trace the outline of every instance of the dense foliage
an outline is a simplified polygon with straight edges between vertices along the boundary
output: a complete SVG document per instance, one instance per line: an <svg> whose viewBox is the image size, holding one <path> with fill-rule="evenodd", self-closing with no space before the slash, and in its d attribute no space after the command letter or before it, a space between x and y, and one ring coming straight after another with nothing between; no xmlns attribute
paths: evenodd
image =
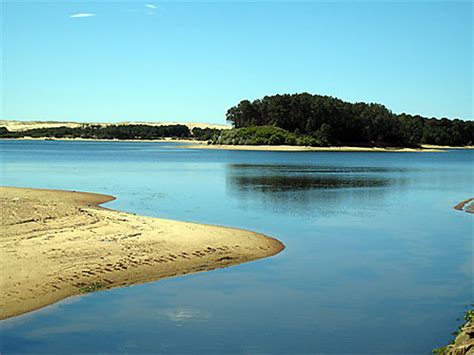
<svg viewBox="0 0 474 355"><path fill-rule="evenodd" d="M219 136L222 130L214 128L202 128L196 127L192 129L192 137L198 140L208 141L214 139Z"/></svg>
<svg viewBox="0 0 474 355"><path fill-rule="evenodd" d="M254 126L250 127L239 128L228 130L223 130L219 136L215 136L211 142L214 144L235 145L290 145L313 146L318 146L325 145L322 140L315 137L298 135L278 127L272 126Z"/></svg>
<svg viewBox="0 0 474 355"><path fill-rule="evenodd" d="M187 138L191 137L191 133L189 129L186 125L169 125L157 126L136 124L138 125L111 125L107 126L91 125L86 125L74 128L66 127L40 128L14 132L10 132L4 127L0 127L0 137L7 138L14 138L29 137L38 138L42 137L55 138L77 138L100 139L119 139L123 140L156 139L167 137Z"/></svg>
<svg viewBox="0 0 474 355"><path fill-rule="evenodd" d="M422 144L451 145L455 146L472 145L474 141L474 121L469 121L427 118L418 115L400 114L394 114L384 106L379 104L355 103L345 102L336 98L305 93L268 96L251 102L246 99L228 110L226 117L236 128L248 128L256 126L273 126L285 130L285 135L296 139L296 144L305 139L313 145L342 145L416 147ZM232 144L253 144L248 142L262 142L262 133L268 131L268 127L262 131L258 130L233 132L223 131L220 137L214 142L237 142ZM256 133L256 137L249 137L250 132Z"/></svg>

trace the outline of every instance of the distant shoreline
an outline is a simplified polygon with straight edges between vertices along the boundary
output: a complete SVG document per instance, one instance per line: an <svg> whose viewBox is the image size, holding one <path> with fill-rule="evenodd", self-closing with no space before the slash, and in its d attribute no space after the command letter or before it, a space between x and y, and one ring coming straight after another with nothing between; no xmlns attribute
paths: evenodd
<svg viewBox="0 0 474 355"><path fill-rule="evenodd" d="M474 149L474 146L448 146L422 145L422 148L383 147L366 147L344 146L316 147L308 146L286 145L277 145L273 146L267 145L220 145L208 144L207 141L200 141L192 139L180 139L168 138L147 140L141 139L131 140L133 139L106 139L84 138L61 138L39 137L22 137L20 138L0 138L0 140L7 140L60 141L80 141L103 142L134 142L185 143L190 145L177 146L180 148L191 149L237 150L246 151L275 151L298 152L308 152L312 151L321 152L441 152L454 149L464 149L469 150Z"/></svg>
<svg viewBox="0 0 474 355"><path fill-rule="evenodd" d="M188 145L181 148L194 149L238 150L243 151L270 151L293 152L441 152L445 149L425 148L416 149L414 148L367 147L338 146L324 147L320 147L288 145L273 146L263 145L256 146L254 145Z"/></svg>
<svg viewBox="0 0 474 355"><path fill-rule="evenodd" d="M16 140L23 141L21 140L32 141L80 141L103 142L156 142L161 143L166 142L171 143L169 142L196 144L207 144L207 141L199 141L191 139L170 138L154 139L108 139L86 138L62 138L40 137L21 137L19 138L0 138L0 140Z"/></svg>
<svg viewBox="0 0 474 355"><path fill-rule="evenodd" d="M232 228L147 217L103 208L100 204L113 200L112 196L83 192L4 187L0 187L0 205L2 209L0 248L2 260L0 283L0 320L35 310L69 297L94 291L154 281L165 278L231 266L275 255L284 249L284 245L277 240L258 233Z"/></svg>

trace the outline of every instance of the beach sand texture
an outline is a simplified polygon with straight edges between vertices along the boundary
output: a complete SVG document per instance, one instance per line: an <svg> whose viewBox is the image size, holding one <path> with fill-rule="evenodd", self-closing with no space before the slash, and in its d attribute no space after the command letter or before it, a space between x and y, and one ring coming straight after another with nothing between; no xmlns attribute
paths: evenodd
<svg viewBox="0 0 474 355"><path fill-rule="evenodd" d="M90 291L153 281L158 279L230 266L270 256L279 252L285 247L279 241L250 231L147 217L101 208L96 205L113 200L112 196L77 192L0 187L1 219L0 256L1 260L0 291L0 320L34 310L68 297Z"/></svg>

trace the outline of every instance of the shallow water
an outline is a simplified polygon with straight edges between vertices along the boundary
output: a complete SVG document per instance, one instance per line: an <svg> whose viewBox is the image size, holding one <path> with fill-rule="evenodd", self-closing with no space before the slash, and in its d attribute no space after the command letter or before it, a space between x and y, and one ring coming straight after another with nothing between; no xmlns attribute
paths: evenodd
<svg viewBox="0 0 474 355"><path fill-rule="evenodd" d="M72 298L35 312L1 322L1 353L82 352L182 352L212 353L233 352L352 352L429 353L433 348L449 342L467 307L473 300L472 256L473 216L453 209L455 204L473 195L473 151L455 150L442 153L349 153L218 151L181 149L172 143L28 141L1 141L1 185L90 191L114 195L118 199L105 206L145 215L244 228L274 236L285 243L286 249L275 257L229 268Z"/></svg>

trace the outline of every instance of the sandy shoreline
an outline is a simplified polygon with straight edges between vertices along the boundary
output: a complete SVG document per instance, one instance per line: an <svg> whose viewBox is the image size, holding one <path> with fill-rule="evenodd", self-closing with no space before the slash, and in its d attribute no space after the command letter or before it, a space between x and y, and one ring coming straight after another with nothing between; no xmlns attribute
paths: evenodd
<svg viewBox="0 0 474 355"><path fill-rule="evenodd" d="M0 319L16 316L48 305L68 297L91 291L147 282L169 277L230 266L274 255L283 250L284 245L275 239L253 232L230 228L145 217L98 207L99 204L113 200L113 196L76 192L0 187L0 201L2 208L0 227L2 231L0 241L1 272Z"/></svg>
<svg viewBox="0 0 474 355"><path fill-rule="evenodd" d="M295 152L307 152L311 151L322 152L442 152L453 149L463 149L467 150L474 149L474 146L446 146L424 145L420 148L381 147L365 147L343 146L318 147L304 146L280 145L273 146L265 145L220 145L208 144L207 141L200 141L192 139L177 139L169 138L145 140L145 139L136 140L128 139L124 140L114 139L75 138L56 138L52 139L47 137L22 137L20 138L0 138L6 140L60 141L76 141L107 142L135 142L184 143L187 145L178 146L178 148L193 149L227 150L248 151L272 151Z"/></svg>
<svg viewBox="0 0 474 355"><path fill-rule="evenodd" d="M187 145L177 146L177 148L192 149L228 150L247 151L272 151L295 152L308 152L312 151L321 152L442 152L449 148L424 148L420 149L408 148L399 148L359 147L343 146L321 147L299 146L291 146L287 145L275 146L259 145L261 146L245 145L212 145L207 143L207 141L200 141L188 139L166 139L144 140L129 140L107 139L70 138L58 138L51 141L72 141L113 142L167 142L184 143ZM33 140L38 141L49 140L45 137L36 138L30 137L24 137L22 138L3 138L6 140Z"/></svg>
<svg viewBox="0 0 474 355"><path fill-rule="evenodd" d="M428 149L448 149L446 150L453 149L465 149L467 150L474 149L474 146L445 146L433 145L423 144L422 147Z"/></svg>
<svg viewBox="0 0 474 355"><path fill-rule="evenodd" d="M419 149L411 148L395 148L363 147L341 146L321 147L299 146L279 145L281 146L269 146L263 145L259 146L253 145L215 145L195 144L193 145L182 146L182 148L193 149L206 149L229 150L252 151L273 151L296 152L308 152L312 151L319 152L442 152L444 149L426 148Z"/></svg>

